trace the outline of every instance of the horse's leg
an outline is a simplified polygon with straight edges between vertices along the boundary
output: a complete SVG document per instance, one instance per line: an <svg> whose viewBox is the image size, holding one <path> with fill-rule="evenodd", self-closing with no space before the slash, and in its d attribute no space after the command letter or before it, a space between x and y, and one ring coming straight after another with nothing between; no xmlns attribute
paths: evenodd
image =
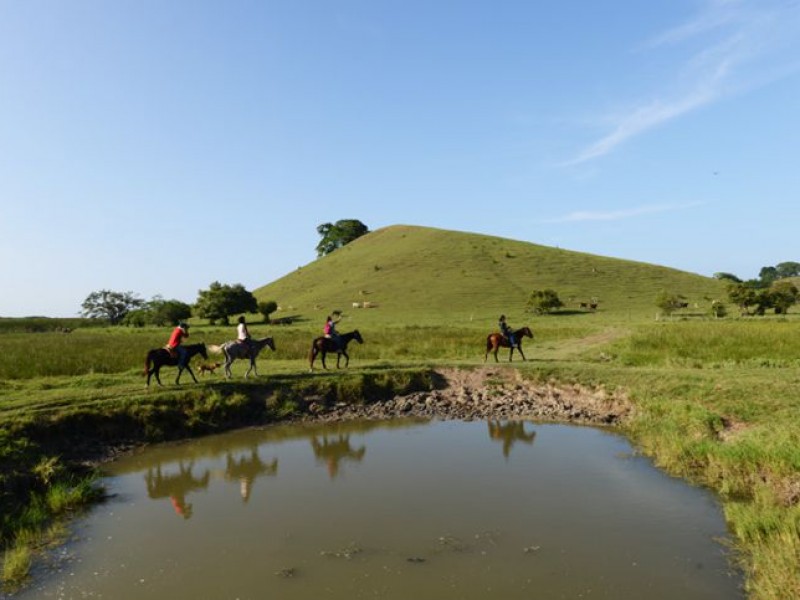
<svg viewBox="0 0 800 600"><path fill-rule="evenodd" d="M180 378L184 369L184 367L180 366L178 366L178 371L175 382L176 385L179 385L180 381Z"/></svg>
<svg viewBox="0 0 800 600"><path fill-rule="evenodd" d="M346 360L345 367L346 369L349 365L349 355L345 352L343 350L342 354L345 358Z"/></svg>
<svg viewBox="0 0 800 600"><path fill-rule="evenodd" d="M233 360L227 350L223 350L225 358L224 369L225 374L227 379L229 379L232 377L231 366Z"/></svg>
<svg viewBox="0 0 800 600"><path fill-rule="evenodd" d="M309 358L310 366L310 371L313 371L314 366L314 362L316 358L318 352L315 346L312 343L312 348L310 352Z"/></svg>
<svg viewBox="0 0 800 600"><path fill-rule="evenodd" d="M525 356L522 350L521 344L520 342L517 346L517 349L522 358L523 361L527 361L526 360Z"/></svg>
<svg viewBox="0 0 800 600"><path fill-rule="evenodd" d="M250 365L245 374L246 379L251 371L255 371L255 375L257 376L257 372L255 364L255 360L254 358L250 358Z"/></svg>
<svg viewBox="0 0 800 600"><path fill-rule="evenodd" d="M493 353L496 364L497 363L499 362L498 355L499 350L500 346L499 344L495 344L494 346L493 344Z"/></svg>
<svg viewBox="0 0 800 600"><path fill-rule="evenodd" d="M187 365L185 368L191 376L194 382L194 383L198 383L198 381L194 373L189 364L187 364Z"/></svg>
<svg viewBox="0 0 800 600"><path fill-rule="evenodd" d="M327 369L326 362L326 356L327 352L323 349L322 351L321 349L321 358L322 364L324 369Z"/></svg>
<svg viewBox="0 0 800 600"><path fill-rule="evenodd" d="M156 366L155 368L154 366L154 374L156 378L158 385L163 387L163 385L160 379L160 366Z"/></svg>

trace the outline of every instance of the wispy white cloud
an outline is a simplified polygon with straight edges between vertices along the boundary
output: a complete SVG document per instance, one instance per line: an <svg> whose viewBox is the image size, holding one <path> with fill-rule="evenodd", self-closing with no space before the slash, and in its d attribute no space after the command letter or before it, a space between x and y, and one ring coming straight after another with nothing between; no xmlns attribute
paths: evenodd
<svg viewBox="0 0 800 600"><path fill-rule="evenodd" d="M572 158L562 162L559 166L573 166L607 155L627 141L665 123L730 96L796 73L800 68L800 5L799 0L707 0L702 11L692 20L653 37L643 46L651 51L669 45L675 45L702 38L703 47L682 64L676 65L672 82L657 92L655 98L637 104L614 117L604 119L611 124L609 132L585 147Z"/></svg>
<svg viewBox="0 0 800 600"><path fill-rule="evenodd" d="M694 203L675 204L647 205L625 209L610 211L575 211L562 216L543 220L539 222L546 223L584 222L587 221L615 221L632 218L648 214L668 212L683 210L702 205L704 202L692 202Z"/></svg>

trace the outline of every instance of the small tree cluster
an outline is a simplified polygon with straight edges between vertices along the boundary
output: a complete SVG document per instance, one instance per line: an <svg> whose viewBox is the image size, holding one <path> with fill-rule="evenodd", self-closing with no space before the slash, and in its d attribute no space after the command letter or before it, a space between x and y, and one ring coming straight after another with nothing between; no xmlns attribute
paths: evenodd
<svg viewBox="0 0 800 600"><path fill-rule="evenodd" d="M549 313L562 307L563 303L559 298L557 292L551 289L546 289L542 290L534 290L531 294L527 303L528 308L538 314Z"/></svg>
<svg viewBox="0 0 800 600"><path fill-rule="evenodd" d="M760 269L758 279L742 280L735 275L730 273L721 272L713 274L716 279L725 280L735 284L740 283L752 288L768 288L778 281L791 277L796 277L800 276L800 263L792 261L786 261L773 266L765 266Z"/></svg>
<svg viewBox="0 0 800 600"><path fill-rule="evenodd" d="M731 284L728 289L728 294L730 301L738 306L743 314L751 314L750 309L753 308L753 314L764 315L767 310L772 309L777 314L785 314L791 306L797 303L800 298L800 293L797 288L792 282L779 280L775 282L767 289L750 285L746 282L738 284Z"/></svg>

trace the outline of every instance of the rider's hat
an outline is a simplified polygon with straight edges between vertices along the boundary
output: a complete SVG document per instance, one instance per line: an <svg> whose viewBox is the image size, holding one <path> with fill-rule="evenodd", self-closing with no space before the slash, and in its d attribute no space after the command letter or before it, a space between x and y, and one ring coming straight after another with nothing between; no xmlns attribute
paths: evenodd
<svg viewBox="0 0 800 600"><path fill-rule="evenodd" d="M189 328L189 324L185 322L180 322L178 325L178 327L185 330Z"/></svg>

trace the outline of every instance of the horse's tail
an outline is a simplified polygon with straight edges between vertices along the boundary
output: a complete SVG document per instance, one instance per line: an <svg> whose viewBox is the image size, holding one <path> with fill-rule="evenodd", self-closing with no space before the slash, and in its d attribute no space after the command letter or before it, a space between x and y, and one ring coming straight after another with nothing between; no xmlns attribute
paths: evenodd
<svg viewBox="0 0 800 600"><path fill-rule="evenodd" d="M489 334L486 339L486 350L487 354L493 347L493 343L492 341L493 337L493 334Z"/></svg>
<svg viewBox="0 0 800 600"><path fill-rule="evenodd" d="M206 348L209 353L216 354L220 354L224 351L223 350L221 345L207 344Z"/></svg>

